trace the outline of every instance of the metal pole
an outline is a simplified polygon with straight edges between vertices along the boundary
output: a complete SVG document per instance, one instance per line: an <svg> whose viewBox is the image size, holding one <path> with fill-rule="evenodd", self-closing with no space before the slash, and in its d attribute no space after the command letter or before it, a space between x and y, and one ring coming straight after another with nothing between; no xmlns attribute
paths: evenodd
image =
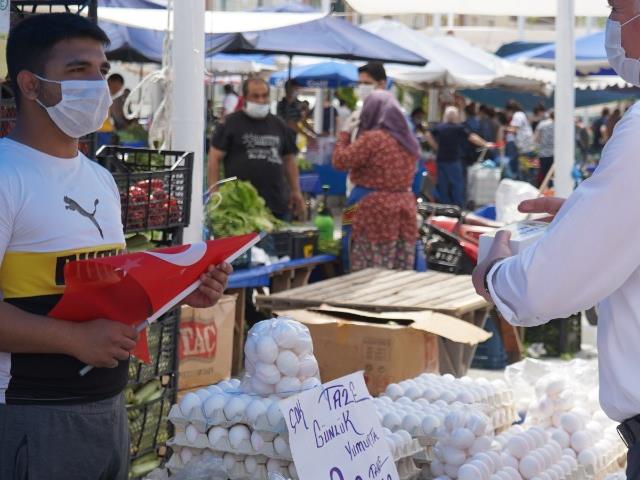
<svg viewBox="0 0 640 480"><path fill-rule="evenodd" d="M447 27L450 28L454 27L455 22L455 18L454 13L450 12L447 16Z"/></svg>
<svg viewBox="0 0 640 480"><path fill-rule="evenodd" d="M98 4L97 0L91 0L88 7L88 18L95 23L97 23L98 19Z"/></svg>
<svg viewBox="0 0 640 480"><path fill-rule="evenodd" d="M525 37L526 19L526 17L522 16L518 16L517 18L518 40L520 41L524 41Z"/></svg>
<svg viewBox="0 0 640 480"><path fill-rule="evenodd" d="M574 0L557 1L556 32L556 54L555 65L557 77L555 95L555 141L554 158L556 170L555 179L555 189L558 196L566 197L570 195L573 189L572 171L575 159L575 124L574 120L575 100L574 78L575 74L575 5Z"/></svg>
<svg viewBox="0 0 640 480"><path fill-rule="evenodd" d="M433 33L436 37L437 36L441 35L442 17L443 16L439 13L434 13L433 16Z"/></svg>
<svg viewBox="0 0 640 480"><path fill-rule="evenodd" d="M204 83L205 61L205 37L204 33L205 3L201 0L181 0L174 2L173 29L173 81L172 90L171 149L194 152L190 222L184 233L184 242L189 243L202 241L203 215L202 196L204 189L204 169L203 165L205 124L204 119L205 93Z"/></svg>

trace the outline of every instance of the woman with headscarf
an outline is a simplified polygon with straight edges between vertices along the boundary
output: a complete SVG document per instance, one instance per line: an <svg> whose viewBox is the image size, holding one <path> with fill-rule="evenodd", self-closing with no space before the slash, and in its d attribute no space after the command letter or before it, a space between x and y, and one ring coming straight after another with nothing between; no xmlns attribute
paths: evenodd
<svg viewBox="0 0 640 480"><path fill-rule="evenodd" d="M413 269L414 265L417 234L416 211L416 201L411 188L420 151L418 144L398 103L391 93L384 91L375 91L368 96L364 103L359 123L347 123L338 137L333 157L333 164L336 169L348 172L355 187L349 197L343 221L347 227L352 226L350 241L343 241L343 256L349 255L352 271L368 268ZM359 128L355 141L351 143L351 132Z"/></svg>

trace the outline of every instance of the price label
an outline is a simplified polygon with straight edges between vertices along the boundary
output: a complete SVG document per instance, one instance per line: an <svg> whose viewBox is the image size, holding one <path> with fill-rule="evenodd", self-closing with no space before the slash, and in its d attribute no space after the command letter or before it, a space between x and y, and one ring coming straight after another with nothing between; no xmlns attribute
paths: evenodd
<svg viewBox="0 0 640 480"><path fill-rule="evenodd" d="M395 463L385 438L371 397L367 389L362 372L358 372L289 398L280 402L280 407L286 421L290 440L290 445L299 478L307 480L400 480Z"/></svg>

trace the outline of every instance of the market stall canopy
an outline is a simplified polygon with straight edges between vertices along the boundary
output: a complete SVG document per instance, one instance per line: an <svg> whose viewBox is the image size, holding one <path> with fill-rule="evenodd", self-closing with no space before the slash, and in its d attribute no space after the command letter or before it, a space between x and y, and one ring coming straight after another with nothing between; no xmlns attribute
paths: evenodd
<svg viewBox="0 0 640 480"><path fill-rule="evenodd" d="M326 17L326 13L313 11L309 12L267 12L207 11L203 20L205 24L205 33L214 34L245 32L251 32L268 29L277 29L312 22ZM171 12L166 9L143 8L98 7L98 18L102 20L131 27L162 31L166 31L171 23Z"/></svg>
<svg viewBox="0 0 640 480"><path fill-rule="evenodd" d="M231 74L247 74L256 73L264 71L274 71L278 69L274 58L266 55L250 54L240 55L228 54L215 54L207 57L206 69L210 73L218 75Z"/></svg>
<svg viewBox="0 0 640 480"><path fill-rule="evenodd" d="M309 88L335 88L354 85L358 80L358 75L357 68L354 64L339 62L326 62L313 65L298 67L292 69L290 78L287 70L272 74L269 80L272 85L282 86L289 78L294 79L299 85Z"/></svg>
<svg viewBox="0 0 640 480"><path fill-rule="evenodd" d="M549 94L549 86L554 82L555 76L552 71L529 67L502 59L491 53L476 47L461 39L451 36L438 37L432 38L410 28L399 22L388 20L379 20L361 26L366 30L376 34L398 45L408 45L415 52L429 60L429 64L423 68L389 67L388 72L395 81L422 87L479 88L489 86L498 86Z"/></svg>
<svg viewBox="0 0 640 480"><path fill-rule="evenodd" d="M445 1L439 0L347 0L348 4L357 12L364 15L432 14L436 13L447 14L503 16L555 17L557 12L557 2L562 0L537 0L533 2L518 0L449 0ZM604 17L609 15L610 11L605 0L580 0L575 2L575 16Z"/></svg>
<svg viewBox="0 0 640 480"><path fill-rule="evenodd" d="M428 62L420 55L367 31L339 18L329 16L320 19L293 26L252 32L240 31L236 33L209 37L206 44L208 52L277 54L290 56L299 55L349 60L376 61L413 65L424 65Z"/></svg>

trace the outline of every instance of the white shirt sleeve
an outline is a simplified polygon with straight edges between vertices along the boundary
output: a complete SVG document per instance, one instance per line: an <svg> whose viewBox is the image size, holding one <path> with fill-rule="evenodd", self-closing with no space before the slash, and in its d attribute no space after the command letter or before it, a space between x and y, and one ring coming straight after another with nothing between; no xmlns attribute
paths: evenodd
<svg viewBox="0 0 640 480"><path fill-rule="evenodd" d="M615 133L604 149L601 162L594 175L577 189L567 201L541 240L517 256L502 261L489 272L488 281L489 290L497 307L507 321L515 325L532 326L539 325L555 318L563 318L593 306L621 287L640 265L640 220L640 162L637 157L640 150L640 104L636 104L617 125Z"/></svg>
<svg viewBox="0 0 640 480"><path fill-rule="evenodd" d="M223 107L226 114L233 113L235 110L237 106L239 100L237 96L235 95L227 95L224 99L223 103Z"/></svg>
<svg viewBox="0 0 640 480"><path fill-rule="evenodd" d="M2 264L4 255L10 243L13 234L14 226L15 208L10 196L11 194L11 186L2 182L0 185L0 267Z"/></svg>

